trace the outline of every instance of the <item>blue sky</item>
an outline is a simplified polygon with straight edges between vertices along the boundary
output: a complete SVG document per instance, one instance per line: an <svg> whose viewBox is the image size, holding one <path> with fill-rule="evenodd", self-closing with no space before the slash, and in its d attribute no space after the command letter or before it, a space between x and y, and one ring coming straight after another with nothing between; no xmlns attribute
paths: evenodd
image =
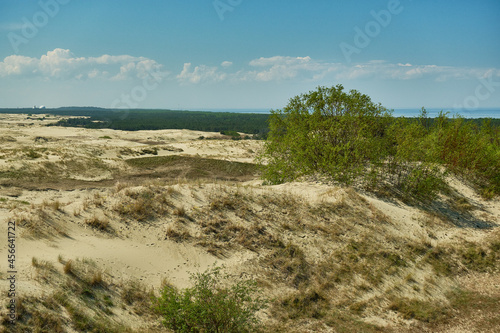
<svg viewBox="0 0 500 333"><path fill-rule="evenodd" d="M83 106L191 109L224 108L281 108L295 95L313 90L319 85L328 86L343 84L346 89L357 89L389 108L452 108L458 111L489 107L500 107L500 1L496 0L412 0L314 0L310 1L286 0L45 0L35 1L1 0L0 5L0 107L29 107L36 104L54 107L74 105Z"/></svg>

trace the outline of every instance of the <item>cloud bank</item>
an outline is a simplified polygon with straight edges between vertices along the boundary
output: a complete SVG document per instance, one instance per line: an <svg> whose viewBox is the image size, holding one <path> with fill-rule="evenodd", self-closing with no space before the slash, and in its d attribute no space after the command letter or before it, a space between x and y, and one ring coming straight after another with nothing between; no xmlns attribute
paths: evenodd
<svg viewBox="0 0 500 333"><path fill-rule="evenodd" d="M30 78L39 77L47 80L68 79L86 80L87 79L102 79L114 81L125 80L131 78L137 78L142 79L146 77L152 72L164 72L162 65L151 59L143 57L135 57L127 55L120 55L116 56L108 55L102 55L98 57L76 57L70 50L66 49L57 48L38 58L35 58L17 55L12 55L5 58L0 64L0 77L17 77Z"/></svg>
<svg viewBox="0 0 500 333"><path fill-rule="evenodd" d="M197 84L205 82L217 82L228 80L232 82L245 81L265 82L298 80L307 81L318 81L326 78L337 81L364 79L405 80L426 79L441 82L450 80L479 79L489 76L500 77L500 69L492 68L469 68L432 65L413 65L409 63L391 63L381 60L375 60L365 63L351 64L326 62L313 59L309 56L303 57L276 56L267 58L263 57L252 60L248 63L248 67L234 72L226 71L229 66L211 67L203 65L198 65L191 71L192 63L185 63L182 73L176 77L183 84Z"/></svg>
<svg viewBox="0 0 500 333"><path fill-rule="evenodd" d="M303 57L273 56L254 59L248 62L247 66L237 69L231 61L225 60L218 66L210 66L203 64L194 65L186 62L175 78L182 85L208 84L227 81L232 83L241 82L273 82L297 80L306 81L317 81L325 79L336 81L363 79L403 80L426 79L441 82L452 80L475 79L490 77L500 77L500 69L494 68L471 68L433 65L416 65L408 63L391 63L381 60L374 60L364 63L352 64L329 62L313 59L308 56ZM93 80L97 79L113 81L121 81L129 79L143 79L152 73L161 73L164 78L169 72L165 70L163 65L152 59L127 55L103 55L96 57L77 57L68 49L57 48L37 58L15 55L8 56L0 62L0 77L25 78L41 78L45 80Z"/></svg>

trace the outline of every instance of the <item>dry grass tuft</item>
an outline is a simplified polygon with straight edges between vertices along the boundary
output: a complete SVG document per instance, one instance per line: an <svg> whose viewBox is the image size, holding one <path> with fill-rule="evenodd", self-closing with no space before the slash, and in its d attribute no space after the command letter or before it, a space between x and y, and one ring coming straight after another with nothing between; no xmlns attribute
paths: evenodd
<svg viewBox="0 0 500 333"><path fill-rule="evenodd" d="M67 261L66 262L63 267L63 270L65 274L72 274L74 273L73 266L73 262L71 259Z"/></svg>
<svg viewBox="0 0 500 333"><path fill-rule="evenodd" d="M301 248L294 244L289 243L282 248L278 248L265 258L263 259L262 263L274 269L271 276L278 281L284 281L291 286L295 288L300 288L309 284L311 276L311 266L307 260L303 251Z"/></svg>
<svg viewBox="0 0 500 333"><path fill-rule="evenodd" d="M140 221L144 221L168 213L169 206L171 205L168 195L168 188L166 191L161 188L150 186L149 187L137 189L126 188L123 192L122 190L123 196L121 196L118 203L114 206L114 210L123 216L127 216Z"/></svg>
<svg viewBox="0 0 500 333"><path fill-rule="evenodd" d="M37 208L26 211L15 211L12 215L10 219L15 221L16 225L22 229L21 236L33 238L52 238L55 236L67 236L64 226L55 219L53 214L44 210L42 207L35 207Z"/></svg>
<svg viewBox="0 0 500 333"><path fill-rule="evenodd" d="M104 203L105 199L99 192L94 192L92 203L93 203L95 207L102 207Z"/></svg>
<svg viewBox="0 0 500 333"><path fill-rule="evenodd" d="M100 286L104 285L103 275L101 271L96 271L98 272L94 272L90 281L90 285L95 287L96 286Z"/></svg>
<svg viewBox="0 0 500 333"><path fill-rule="evenodd" d="M166 230L165 235L165 239L172 240L177 241L175 242L180 242L189 240L192 236L191 235L188 231L177 225L175 226L169 225Z"/></svg>
<svg viewBox="0 0 500 333"><path fill-rule="evenodd" d="M147 314L151 315L153 313L152 306L152 297L154 294L152 290L148 291L143 283L136 280L130 280L121 284L121 299L126 305L131 306L134 313L141 316Z"/></svg>
<svg viewBox="0 0 500 333"><path fill-rule="evenodd" d="M46 208L46 207L50 208L55 211L61 211L63 206L63 205L59 200L47 201L49 200L44 200L41 206L42 208Z"/></svg>
<svg viewBox="0 0 500 333"><path fill-rule="evenodd" d="M100 218L95 215L94 214L91 218L85 219L84 223L87 225L88 225L93 228L103 231L107 231L110 223L108 219L104 218Z"/></svg>
<svg viewBox="0 0 500 333"><path fill-rule="evenodd" d="M414 299L398 298L394 298L388 308L389 310L396 311L402 315L404 319L415 319L419 321L428 323L437 321L437 320L446 318L449 311L449 309L445 304L441 304L434 302L428 302L420 300Z"/></svg>
<svg viewBox="0 0 500 333"><path fill-rule="evenodd" d="M174 215L180 217L186 217L187 214L185 209L182 205L181 207L178 207L174 209L173 214Z"/></svg>

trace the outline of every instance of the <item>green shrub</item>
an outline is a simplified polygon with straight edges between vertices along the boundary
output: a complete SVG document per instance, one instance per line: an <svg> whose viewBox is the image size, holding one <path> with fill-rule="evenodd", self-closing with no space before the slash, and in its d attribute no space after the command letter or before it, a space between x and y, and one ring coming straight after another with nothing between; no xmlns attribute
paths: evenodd
<svg viewBox="0 0 500 333"><path fill-rule="evenodd" d="M491 192L495 194L500 194L500 160L499 129L491 126L491 120L486 120L479 126L471 122L467 122L464 118L457 116L451 119L447 119L442 113L430 136L432 151L432 156L435 161L444 165L451 171L456 174L464 176L481 189L486 192Z"/></svg>
<svg viewBox="0 0 500 333"><path fill-rule="evenodd" d="M316 173L326 174L333 179L347 184L363 173L367 166L380 163L386 155L386 146L384 132L388 118L389 112L379 104L372 103L368 96L352 90L348 93L344 92L342 84L332 88L321 87L317 90L292 98L287 106L282 110L273 111L269 119L270 131L264 150L259 159L267 165L264 169L264 176L270 183L279 183L293 180L303 175L308 175Z"/></svg>
<svg viewBox="0 0 500 333"><path fill-rule="evenodd" d="M237 282L236 284L228 286L225 284L229 276L221 274L221 267L214 267L204 272L190 275L195 286L180 291L169 285L165 286L155 303L155 310L163 316L163 325L176 332L254 332L257 328L260 322L254 313L266 306L266 301L258 296L253 297L258 291L255 282L249 280Z"/></svg>
<svg viewBox="0 0 500 333"><path fill-rule="evenodd" d="M221 133L219 134L223 135L230 136L234 138L240 138L241 136L238 132L229 130L224 130L219 132Z"/></svg>
<svg viewBox="0 0 500 333"><path fill-rule="evenodd" d="M408 200L415 199L419 199L425 201L434 199L439 191L444 187L443 174L437 166L432 166L425 163L410 165L405 176L400 179L397 185L402 189L404 198Z"/></svg>

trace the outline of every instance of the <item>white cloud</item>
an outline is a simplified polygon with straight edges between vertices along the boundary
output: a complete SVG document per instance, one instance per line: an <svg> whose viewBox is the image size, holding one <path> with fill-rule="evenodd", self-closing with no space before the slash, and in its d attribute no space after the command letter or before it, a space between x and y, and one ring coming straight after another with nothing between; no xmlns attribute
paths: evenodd
<svg viewBox="0 0 500 333"><path fill-rule="evenodd" d="M70 50L66 49L57 48L38 58L34 58L15 55L6 57L0 64L0 77L12 76L31 77L41 77L45 79L75 79L79 80L88 79L97 79L122 80L134 78L142 79L146 77L151 73L160 73L165 77L167 73L163 71L163 66L155 61L144 57L135 57L127 55L112 56L110 55L104 55L97 57L76 57Z"/></svg>
<svg viewBox="0 0 500 333"><path fill-rule="evenodd" d="M250 61L251 66L259 68L259 70L249 71L242 73L240 71L240 77L246 80L251 79L259 81L287 80L291 79L312 80L319 80L329 76L335 81L371 78L386 80L400 80L425 79L436 81L443 81L461 79L476 79L490 75L500 76L500 69L471 68L447 66L429 65L415 65L408 63L389 63L383 60L374 60L363 63L356 64L332 63L320 61L308 57L290 57L277 56L268 58L260 58Z"/></svg>
<svg viewBox="0 0 500 333"><path fill-rule="evenodd" d="M185 63L182 72L176 77L182 84L197 84L205 82L219 82L225 80L233 82L260 82L295 80L308 81L320 81L326 78L336 82L346 80L367 79L390 80L401 80L424 79L436 81L443 81L461 79L475 79L486 77L487 73L500 76L498 69L465 68L459 67L431 65L416 65L408 63L390 63L383 60L376 60L355 64L333 63L316 60L308 56L302 57L275 56L254 59L249 62L249 68L244 68L228 73L230 62L222 62L221 68L199 65L193 68L191 63Z"/></svg>
<svg viewBox="0 0 500 333"><path fill-rule="evenodd" d="M233 63L229 61L225 61L221 63L221 66L225 68L230 67L234 64Z"/></svg>
<svg viewBox="0 0 500 333"><path fill-rule="evenodd" d="M382 61L374 61L350 66L344 66L337 72L335 77L340 80L347 79L359 79L368 78L400 80L425 79L442 82L443 81L461 79L477 79L484 76L487 72L492 71L497 74L500 71L496 69L474 68L455 67L451 66L423 65L402 64L402 63L395 64Z"/></svg>
<svg viewBox="0 0 500 333"><path fill-rule="evenodd" d="M250 61L250 65L256 67L263 67L281 65L293 66L302 65L306 64L311 62L312 60L309 56L303 57L299 57L277 56L267 58L263 57Z"/></svg>
<svg viewBox="0 0 500 333"><path fill-rule="evenodd" d="M13 55L5 58L3 62L0 62L0 76L23 75L27 75L31 74L36 73L38 67L38 63L36 59L23 56Z"/></svg>
<svg viewBox="0 0 500 333"><path fill-rule="evenodd" d="M192 83L196 84L206 82L216 82L221 81L227 78L227 74L219 72L217 67L212 67L204 65L197 66L191 71L192 63L185 63L182 72L176 77L180 82L184 84L188 83Z"/></svg>
<svg viewBox="0 0 500 333"><path fill-rule="evenodd" d="M262 68L266 69L252 71L248 72L249 76L258 81L263 81L286 80L296 78L302 73L310 73L319 72L327 70L324 64L313 60L308 56L302 57L273 56L275 57L265 58L263 57L250 61L249 65L253 67Z"/></svg>

